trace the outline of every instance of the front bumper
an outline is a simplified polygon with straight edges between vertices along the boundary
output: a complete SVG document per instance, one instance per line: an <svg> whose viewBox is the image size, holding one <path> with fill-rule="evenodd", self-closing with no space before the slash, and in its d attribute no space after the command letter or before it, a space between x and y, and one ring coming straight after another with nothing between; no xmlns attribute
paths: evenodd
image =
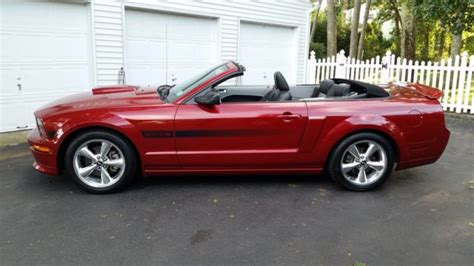
<svg viewBox="0 0 474 266"><path fill-rule="evenodd" d="M50 175L58 175L58 169L57 165L55 144L52 142L41 137L37 129L34 129L28 136L28 142L34 158L33 167L38 171Z"/></svg>

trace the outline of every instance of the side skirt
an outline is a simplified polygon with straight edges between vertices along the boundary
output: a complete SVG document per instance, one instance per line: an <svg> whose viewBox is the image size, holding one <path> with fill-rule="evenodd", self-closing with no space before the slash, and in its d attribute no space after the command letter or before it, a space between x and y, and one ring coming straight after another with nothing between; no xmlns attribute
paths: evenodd
<svg viewBox="0 0 474 266"><path fill-rule="evenodd" d="M144 176L159 176L182 175L200 175L204 174L213 175L225 175L254 174L261 175L284 174L321 174L324 170L321 168L280 168L274 169L270 168L256 169L247 169L237 168L233 169L229 168L224 169L208 168L188 169L184 169L162 169L144 170Z"/></svg>

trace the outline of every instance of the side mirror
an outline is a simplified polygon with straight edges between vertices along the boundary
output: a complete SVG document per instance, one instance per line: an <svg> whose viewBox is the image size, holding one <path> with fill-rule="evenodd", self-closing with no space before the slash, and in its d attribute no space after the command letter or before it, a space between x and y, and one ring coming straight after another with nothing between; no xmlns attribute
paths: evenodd
<svg viewBox="0 0 474 266"><path fill-rule="evenodd" d="M196 102L196 103L207 106L211 106L215 105L220 104L221 100L220 95L218 92L214 91L210 91L205 94L206 95L198 96L193 100Z"/></svg>

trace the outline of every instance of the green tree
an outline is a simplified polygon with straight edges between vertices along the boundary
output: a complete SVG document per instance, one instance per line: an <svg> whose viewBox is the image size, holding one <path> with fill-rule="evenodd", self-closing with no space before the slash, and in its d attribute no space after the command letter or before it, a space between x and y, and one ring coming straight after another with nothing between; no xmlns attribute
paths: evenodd
<svg viewBox="0 0 474 266"><path fill-rule="evenodd" d="M442 21L443 24L448 30L451 35L451 46L450 55L454 56L460 53L462 46L462 35L464 31L472 30L474 26L474 3L470 0L440 0L436 1L418 0L416 2L415 10L417 17L426 20L437 20Z"/></svg>

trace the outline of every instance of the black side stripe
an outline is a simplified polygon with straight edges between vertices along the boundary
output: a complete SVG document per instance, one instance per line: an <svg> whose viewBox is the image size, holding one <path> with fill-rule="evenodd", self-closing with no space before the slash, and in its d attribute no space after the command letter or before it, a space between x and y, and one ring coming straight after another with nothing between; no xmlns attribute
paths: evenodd
<svg viewBox="0 0 474 266"><path fill-rule="evenodd" d="M220 136L224 137L235 136L269 135L272 135L272 131L268 130L255 129L253 130L198 130L180 131L176 131L173 135L173 131L142 131L142 135L146 138L160 138L181 137L179 138L186 137L215 137Z"/></svg>

